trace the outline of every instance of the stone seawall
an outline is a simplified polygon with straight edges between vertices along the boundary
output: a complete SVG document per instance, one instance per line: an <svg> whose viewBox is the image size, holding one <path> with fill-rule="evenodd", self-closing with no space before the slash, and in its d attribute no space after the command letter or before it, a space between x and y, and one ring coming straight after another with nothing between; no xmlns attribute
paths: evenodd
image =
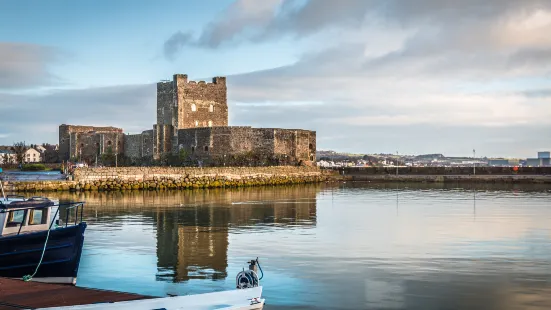
<svg viewBox="0 0 551 310"><path fill-rule="evenodd" d="M321 182L326 179L317 167L285 167L249 167L207 168L182 168L148 167L110 168L82 168L76 169L73 175L73 180L65 181L5 182L6 190L15 192L54 191L109 191L132 190L159 190L231 187L273 185L284 185Z"/></svg>
<svg viewBox="0 0 551 310"><path fill-rule="evenodd" d="M426 175L434 175L441 176L445 175L452 176L462 175L467 176L474 175L478 176L483 175L551 175L551 167L476 167L474 170L473 167L398 167L398 175L417 175L421 176ZM397 169L394 167L341 167L335 168L322 169L328 171L337 172L342 175L396 175Z"/></svg>
<svg viewBox="0 0 551 310"><path fill-rule="evenodd" d="M468 175L387 175L358 174L352 174L346 175L333 176L333 179L345 181L374 182L398 182L441 183L486 183L490 184L494 183L511 184L547 184L551 185L551 175Z"/></svg>

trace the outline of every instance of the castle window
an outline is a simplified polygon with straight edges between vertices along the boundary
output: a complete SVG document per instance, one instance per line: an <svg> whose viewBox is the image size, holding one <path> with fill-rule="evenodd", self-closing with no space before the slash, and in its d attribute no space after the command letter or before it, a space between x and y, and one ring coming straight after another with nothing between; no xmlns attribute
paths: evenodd
<svg viewBox="0 0 551 310"><path fill-rule="evenodd" d="M213 126L213 123L210 119L208 122L208 126L211 127Z"/></svg>
<svg viewBox="0 0 551 310"><path fill-rule="evenodd" d="M195 148L193 145L191 148L191 152L194 153L195 152Z"/></svg>
<svg viewBox="0 0 551 310"><path fill-rule="evenodd" d="M214 112L214 106L211 104L209 107L209 112Z"/></svg>
<svg viewBox="0 0 551 310"><path fill-rule="evenodd" d="M197 108L195 104L193 104L191 105L191 109L194 113L197 109Z"/></svg>
<svg viewBox="0 0 551 310"><path fill-rule="evenodd" d="M83 142L82 144L81 142L80 147L83 148L84 146Z"/></svg>
<svg viewBox="0 0 551 310"><path fill-rule="evenodd" d="M206 146L204 148L205 152L208 152L209 148L210 147Z"/></svg>
<svg viewBox="0 0 551 310"><path fill-rule="evenodd" d="M198 127L199 125L199 123L196 119L195 123L195 127Z"/></svg>
<svg viewBox="0 0 551 310"><path fill-rule="evenodd" d="M107 143L108 146L111 146L112 144L111 140L110 142L109 140Z"/></svg>

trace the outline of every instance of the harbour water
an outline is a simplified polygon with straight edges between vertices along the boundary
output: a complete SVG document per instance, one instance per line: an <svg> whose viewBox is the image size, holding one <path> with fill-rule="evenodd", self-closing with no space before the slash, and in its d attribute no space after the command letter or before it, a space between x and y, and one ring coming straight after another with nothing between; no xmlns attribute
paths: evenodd
<svg viewBox="0 0 551 310"><path fill-rule="evenodd" d="M82 286L160 296L171 294L191 294L234 289L236 273L246 266L246 261L258 256L265 274L262 282L269 309L551 309L551 188L543 186L515 186L392 184L343 184L336 186L319 184L302 186L158 192L51 194L53 198L87 201L84 218L88 224L78 282Z"/></svg>

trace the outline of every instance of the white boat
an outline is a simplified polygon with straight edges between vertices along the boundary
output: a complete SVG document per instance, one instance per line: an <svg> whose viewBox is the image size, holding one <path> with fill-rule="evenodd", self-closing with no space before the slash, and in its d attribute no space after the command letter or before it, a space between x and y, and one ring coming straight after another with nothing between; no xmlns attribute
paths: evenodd
<svg viewBox="0 0 551 310"><path fill-rule="evenodd" d="M251 288L201 294L140 300L109 303L101 303L85 305L62 307L40 308L37 309L60 310L94 310L98 309L115 310L152 310L156 309L173 310L179 309L184 310L194 309L195 310L258 310L263 308L265 300L261 298L262 292L262 286Z"/></svg>
<svg viewBox="0 0 551 310"><path fill-rule="evenodd" d="M249 269L239 272L236 277L236 289L227 291L181 296L168 297L108 303L98 303L83 305L42 308L36 309L53 310L93 310L97 309L116 310L185 310L193 309L194 310L262 310L266 300L262 296L262 286L260 286L260 281L263 277L263 273L257 258L249 262ZM258 267L262 273L260 279L257 273Z"/></svg>

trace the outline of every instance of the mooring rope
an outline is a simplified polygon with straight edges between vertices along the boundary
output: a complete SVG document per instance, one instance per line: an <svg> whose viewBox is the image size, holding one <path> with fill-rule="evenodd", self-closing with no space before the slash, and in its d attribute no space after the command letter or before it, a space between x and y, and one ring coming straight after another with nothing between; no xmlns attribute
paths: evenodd
<svg viewBox="0 0 551 310"><path fill-rule="evenodd" d="M47 241L48 242L51 229L53 223L59 211L59 206L56 211L48 228L48 230L46 238L42 252L40 260L33 274L31 275L26 275L22 277L23 281L30 281L35 276L38 271L39 267L40 267L44 257L47 245Z"/></svg>

